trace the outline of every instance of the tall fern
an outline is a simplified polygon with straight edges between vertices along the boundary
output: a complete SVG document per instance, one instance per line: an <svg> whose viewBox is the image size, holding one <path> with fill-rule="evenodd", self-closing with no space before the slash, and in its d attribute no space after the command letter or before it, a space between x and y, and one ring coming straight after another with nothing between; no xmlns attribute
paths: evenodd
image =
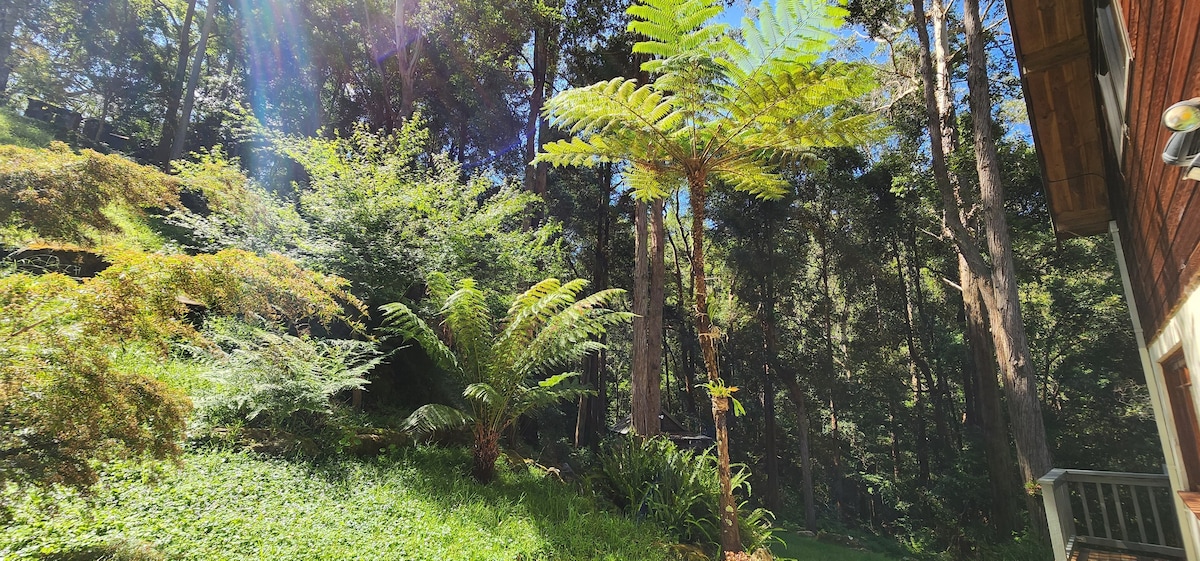
<svg viewBox="0 0 1200 561"><path fill-rule="evenodd" d="M416 433L471 426L474 437L474 475L483 482L492 479L500 435L522 414L586 393L582 385L573 382L578 373L566 371L585 355L603 348L594 338L613 325L630 320L633 314L611 310L606 306L621 297L623 291L610 288L579 299L588 282L578 279L563 283L554 278L544 279L513 300L504 318L497 322L488 311L487 296L470 278L459 281L455 289L443 275L432 275L428 283L432 297L443 302L439 312L440 324L433 328L402 302L383 305L385 319L384 331L418 343L440 368L448 372L463 385L462 402L457 405L431 404L421 407L406 420L405 428Z"/></svg>
<svg viewBox="0 0 1200 561"><path fill-rule="evenodd" d="M535 161L556 165L589 166L604 162L624 162L623 178L640 199L658 199L685 185L692 214L694 318L708 377L717 432L721 494L721 547L728 552L741 551L725 423L731 389L724 387L718 372L715 342L718 333L708 316L703 242L706 193L717 184L767 199L781 197L789 187L778 167L813 154L817 148L868 143L881 131L876 115L859 110L858 101L875 87L870 66L823 59L847 12L825 0L795 0L763 1L756 19L744 18L736 35L714 20L723 12L718 0L642 0L627 10L633 18L628 30L644 37L632 50L653 57L640 67L653 79L647 83L621 78L564 91L545 103L544 112L549 122L574 136L545 145Z"/></svg>

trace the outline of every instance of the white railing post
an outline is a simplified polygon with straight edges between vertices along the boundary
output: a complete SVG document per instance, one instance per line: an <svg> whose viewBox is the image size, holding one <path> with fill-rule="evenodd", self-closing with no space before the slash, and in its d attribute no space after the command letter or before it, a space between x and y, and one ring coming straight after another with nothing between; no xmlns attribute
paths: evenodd
<svg viewBox="0 0 1200 561"><path fill-rule="evenodd" d="M1041 485L1044 504L1046 512L1050 536L1056 561L1068 561L1067 545L1074 531L1074 523L1068 483L1065 477L1067 470L1056 468L1050 471L1037 481Z"/></svg>

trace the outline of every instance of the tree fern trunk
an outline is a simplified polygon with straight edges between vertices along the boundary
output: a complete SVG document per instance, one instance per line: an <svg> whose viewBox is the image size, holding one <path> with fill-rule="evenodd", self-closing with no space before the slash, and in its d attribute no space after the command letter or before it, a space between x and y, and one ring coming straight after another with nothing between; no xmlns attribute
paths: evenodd
<svg viewBox="0 0 1200 561"><path fill-rule="evenodd" d="M706 177L689 177L689 198L692 215L692 236L693 252L692 263L694 286L694 318L709 382L720 383L716 349L716 339L719 335L708 314L704 253L704 227L706 192ZM738 521L737 503L733 496L732 489L727 420L729 409L729 398L721 396L712 396L711 401L715 427L718 453L718 471L721 489L720 502L720 541L723 551L727 553L742 551Z"/></svg>

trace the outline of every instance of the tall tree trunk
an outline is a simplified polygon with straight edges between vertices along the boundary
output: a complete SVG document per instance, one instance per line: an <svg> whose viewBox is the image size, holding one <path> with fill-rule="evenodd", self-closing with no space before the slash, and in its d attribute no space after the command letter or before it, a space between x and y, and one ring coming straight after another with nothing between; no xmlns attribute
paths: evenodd
<svg viewBox="0 0 1200 561"><path fill-rule="evenodd" d="M655 403L651 403L649 329L650 257L647 203L639 200L634 203L635 241L635 251L634 290L632 301L634 317L632 323L633 336L632 347L631 397L631 424L633 432L643 437L650 437L660 433L660 425L658 418L660 412Z"/></svg>
<svg viewBox="0 0 1200 561"><path fill-rule="evenodd" d="M196 4L196 0L190 0L187 7L184 20L181 27L178 40L179 47L174 76L168 87L166 112L163 121L160 138L156 150L156 157L163 169L169 171L170 151L176 130L184 84L187 74L187 63L190 50L190 32Z"/></svg>
<svg viewBox="0 0 1200 561"><path fill-rule="evenodd" d="M807 401L807 396L799 382L794 376L789 375L782 377L788 391L788 396L795 407L798 425L799 449L801 464L802 489L805 517L805 526L808 531L815 532L817 528L813 482L812 463L810 452L810 423L808 418Z"/></svg>
<svg viewBox="0 0 1200 561"><path fill-rule="evenodd" d="M543 128L538 126L543 120L541 113L544 104L549 66L549 22L539 22L534 26L533 49L533 58L531 66L532 86L529 103L529 110L525 132L526 136L526 163L524 184L526 189L544 197L546 185L538 181L540 168L544 169L546 164L530 165L544 141L538 137Z"/></svg>
<svg viewBox="0 0 1200 561"><path fill-rule="evenodd" d="M396 52L400 82L400 107L399 116L405 120L411 118L414 113L416 68L422 55L424 39L416 20L418 9L417 0L395 0L394 21Z"/></svg>
<svg viewBox="0 0 1200 561"><path fill-rule="evenodd" d="M776 513L781 512L782 505L780 495L775 398L773 365L777 358L777 342L774 303L774 292L769 279L763 279L762 284L763 301L760 305L760 324L763 334L762 387L762 403L764 415L765 462L766 490L766 504L771 511Z"/></svg>
<svg viewBox="0 0 1200 561"><path fill-rule="evenodd" d="M913 419L916 440L915 451L917 457L918 469L917 484L923 487L928 485L930 473L929 460L929 446L925 423L925 413L928 390L928 382L923 386L920 371L929 369L919 352L914 334L914 309L899 245L893 236L891 243L897 268L898 277L904 302L905 336L908 349L911 385L914 396Z"/></svg>
<svg viewBox="0 0 1200 561"><path fill-rule="evenodd" d="M207 41L213 25L217 6L221 0L208 0L200 37L198 41L187 86L181 114L177 123L169 159L165 165L181 156L189 124L195 97L195 92L199 79L206 52Z"/></svg>
<svg viewBox="0 0 1200 561"><path fill-rule="evenodd" d="M979 284L961 256L959 262L960 280L963 294L967 341L974 366L972 379L978 398L978 412L979 424L982 434L992 500L992 519L988 524L999 537L1009 536L1015 527L1017 507L1015 501L1018 488L1008 443L1008 431L1003 414L993 357L993 351L987 325L988 320L979 291Z"/></svg>
<svg viewBox="0 0 1200 561"><path fill-rule="evenodd" d="M997 152L991 124L991 103L987 69L987 57L978 0L964 0L964 26L968 49L968 85L976 159L976 168L979 177L988 251L992 259L992 282L994 293L994 305L988 307L1000 364L1018 452L1018 459L1025 485L1034 485L1052 466L1037 390L1036 379L1022 317L1012 251L1004 205L1004 194ZM1041 508L1031 508L1031 515L1040 534L1046 535L1044 512Z"/></svg>
<svg viewBox="0 0 1200 561"><path fill-rule="evenodd" d="M651 434L661 433L661 423L659 419L662 409L662 382L661 378L663 357L663 316L665 300L665 246L664 209L665 199L659 198L650 202L649 237L649 289L646 326L647 334L647 394L646 399L653 413L655 431Z"/></svg>
<svg viewBox="0 0 1200 561"><path fill-rule="evenodd" d="M0 0L0 100L6 96L8 82L10 78L12 67L9 60L12 54L12 46L18 17L17 13L18 9L15 0Z"/></svg>
<svg viewBox="0 0 1200 561"><path fill-rule="evenodd" d="M825 348L824 368L829 382L828 393L830 418L831 452L831 493L839 521L844 520L844 494L840 435L838 421L838 411L836 398L838 379L834 354L835 347L833 339L833 298L830 268L828 233L824 221L818 221L816 236L821 251L820 264L820 273L822 293L822 336Z"/></svg>
<svg viewBox="0 0 1200 561"><path fill-rule="evenodd" d="M689 204L692 215L692 263L694 287L694 319L709 383L714 385L721 384L717 361L716 340L719 335L708 314L704 253L704 229L706 194L706 177L692 175L689 179ZM727 553L742 551L738 520L737 503L733 495L729 450L729 438L726 419L730 409L729 397L720 395L710 395L716 434L718 457L718 471L721 489L720 502L720 543L723 551Z"/></svg>
<svg viewBox="0 0 1200 561"><path fill-rule="evenodd" d="M575 434L575 447L590 446L598 443L598 435L604 428L606 403L602 401L602 388L607 368L607 355L605 349L584 359L583 385L594 387L597 391L596 395L580 397ZM595 242L592 267L592 285L597 291L609 288L609 252L610 200L612 189L612 164L605 164L600 168L599 179L600 195L597 202Z"/></svg>

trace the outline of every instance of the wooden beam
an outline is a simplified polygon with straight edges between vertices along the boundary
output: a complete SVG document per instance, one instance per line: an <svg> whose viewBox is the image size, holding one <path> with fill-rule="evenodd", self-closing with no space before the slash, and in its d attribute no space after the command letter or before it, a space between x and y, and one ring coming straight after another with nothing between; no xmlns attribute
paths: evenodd
<svg viewBox="0 0 1200 561"><path fill-rule="evenodd" d="M1068 40L1051 45L1031 53L1027 53L1020 57L1022 69L1024 74L1044 71L1060 65L1065 62L1081 57L1089 56L1090 46L1086 34L1079 34Z"/></svg>

